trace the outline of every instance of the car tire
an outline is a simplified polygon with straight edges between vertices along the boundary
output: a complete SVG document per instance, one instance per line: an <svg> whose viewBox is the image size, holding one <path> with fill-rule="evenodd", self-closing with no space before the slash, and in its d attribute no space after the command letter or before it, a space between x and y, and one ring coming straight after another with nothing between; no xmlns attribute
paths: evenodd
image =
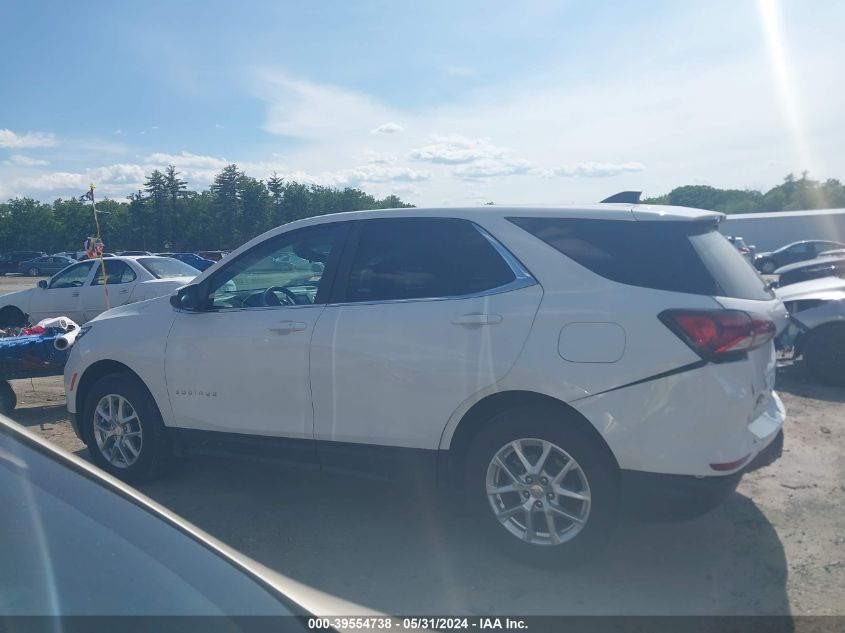
<svg viewBox="0 0 845 633"><path fill-rule="evenodd" d="M30 267L28 271L29 276L36 277L40 275L40 271L41 270L36 267Z"/></svg>
<svg viewBox="0 0 845 633"><path fill-rule="evenodd" d="M17 396L10 384L6 381L2 381L0 384L0 413L7 415L14 411L17 404Z"/></svg>
<svg viewBox="0 0 845 633"><path fill-rule="evenodd" d="M171 454L166 432L160 412L152 396L144 384L137 377L124 373L105 375L94 384L86 397L82 411L81 427L82 435L94 463L103 470L127 482L138 483L154 479L165 472L171 460Z"/></svg>
<svg viewBox="0 0 845 633"><path fill-rule="evenodd" d="M609 450L600 438L583 427L584 421L548 406L526 406L500 413L472 441L465 458L463 482L463 506L472 529L487 536L500 549L529 564L545 566L577 564L593 556L603 548L617 523L620 507L620 487L618 466ZM533 469L538 469L544 452L549 446L544 465L532 475L517 456L514 446L519 448ZM491 490L505 490L511 483L520 490L494 494ZM578 499L556 493L561 489L584 498Z"/></svg>
<svg viewBox="0 0 845 633"><path fill-rule="evenodd" d="M830 323L816 328L809 335L802 347L803 359L811 373L818 379L829 384L840 386L845 386L845 323Z"/></svg>
<svg viewBox="0 0 845 633"><path fill-rule="evenodd" d="M6 306L0 310L0 327L4 328L13 327L22 327L26 325L27 317L20 309L15 306Z"/></svg>
<svg viewBox="0 0 845 633"><path fill-rule="evenodd" d="M774 262L767 260L762 263L760 267L761 272L765 274L772 274L778 268Z"/></svg>

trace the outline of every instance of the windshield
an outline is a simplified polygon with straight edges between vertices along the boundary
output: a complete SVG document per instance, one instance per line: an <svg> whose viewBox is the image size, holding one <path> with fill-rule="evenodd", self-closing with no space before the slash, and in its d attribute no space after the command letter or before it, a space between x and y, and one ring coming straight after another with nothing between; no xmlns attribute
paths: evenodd
<svg viewBox="0 0 845 633"><path fill-rule="evenodd" d="M199 270L182 261L168 257L148 257L135 260L155 277L161 279L178 278L193 278L200 274Z"/></svg>

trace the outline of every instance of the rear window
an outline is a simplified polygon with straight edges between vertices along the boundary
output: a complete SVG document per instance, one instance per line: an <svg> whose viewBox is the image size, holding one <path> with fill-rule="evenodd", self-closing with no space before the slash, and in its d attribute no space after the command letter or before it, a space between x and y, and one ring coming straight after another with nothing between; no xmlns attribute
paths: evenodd
<svg viewBox="0 0 845 633"><path fill-rule="evenodd" d="M595 273L619 283L668 291L756 300L768 300L774 296L757 272L726 238L717 232L715 223L662 221L656 222L554 218L509 218L510 221Z"/></svg>
<svg viewBox="0 0 845 633"><path fill-rule="evenodd" d="M199 270L185 263L175 259L167 257L150 257L148 258L138 258L138 263L151 273L154 277L162 279L173 278L193 278L200 274Z"/></svg>

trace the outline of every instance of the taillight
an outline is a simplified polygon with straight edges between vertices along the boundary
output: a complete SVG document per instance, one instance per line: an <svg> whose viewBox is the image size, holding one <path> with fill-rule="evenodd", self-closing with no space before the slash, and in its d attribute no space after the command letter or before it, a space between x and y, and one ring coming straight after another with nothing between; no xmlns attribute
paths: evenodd
<svg viewBox="0 0 845 633"><path fill-rule="evenodd" d="M745 352L759 347L769 342L776 334L776 327L774 322L762 316L737 310L666 310L659 315L660 320L703 358L709 360L729 360Z"/></svg>

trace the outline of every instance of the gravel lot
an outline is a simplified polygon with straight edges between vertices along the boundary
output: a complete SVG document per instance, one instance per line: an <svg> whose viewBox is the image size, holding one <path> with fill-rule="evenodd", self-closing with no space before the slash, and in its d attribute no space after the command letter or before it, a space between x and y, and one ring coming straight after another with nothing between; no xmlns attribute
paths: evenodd
<svg viewBox="0 0 845 633"><path fill-rule="evenodd" d="M167 479L141 487L143 492L253 558L293 578L352 601L390 613L567 614L845 614L845 389L816 385L798 364L780 368L777 387L788 409L784 455L776 464L748 476L725 505L699 519L678 523L622 523L607 551L593 562L571 570L536 570L495 554L459 527L441 518L435 506L411 488L251 462L196 457L185 461ZM68 423L60 377L12 382L21 403L12 418L69 451L87 454ZM35 284L31 278L0 278L0 294Z"/></svg>

